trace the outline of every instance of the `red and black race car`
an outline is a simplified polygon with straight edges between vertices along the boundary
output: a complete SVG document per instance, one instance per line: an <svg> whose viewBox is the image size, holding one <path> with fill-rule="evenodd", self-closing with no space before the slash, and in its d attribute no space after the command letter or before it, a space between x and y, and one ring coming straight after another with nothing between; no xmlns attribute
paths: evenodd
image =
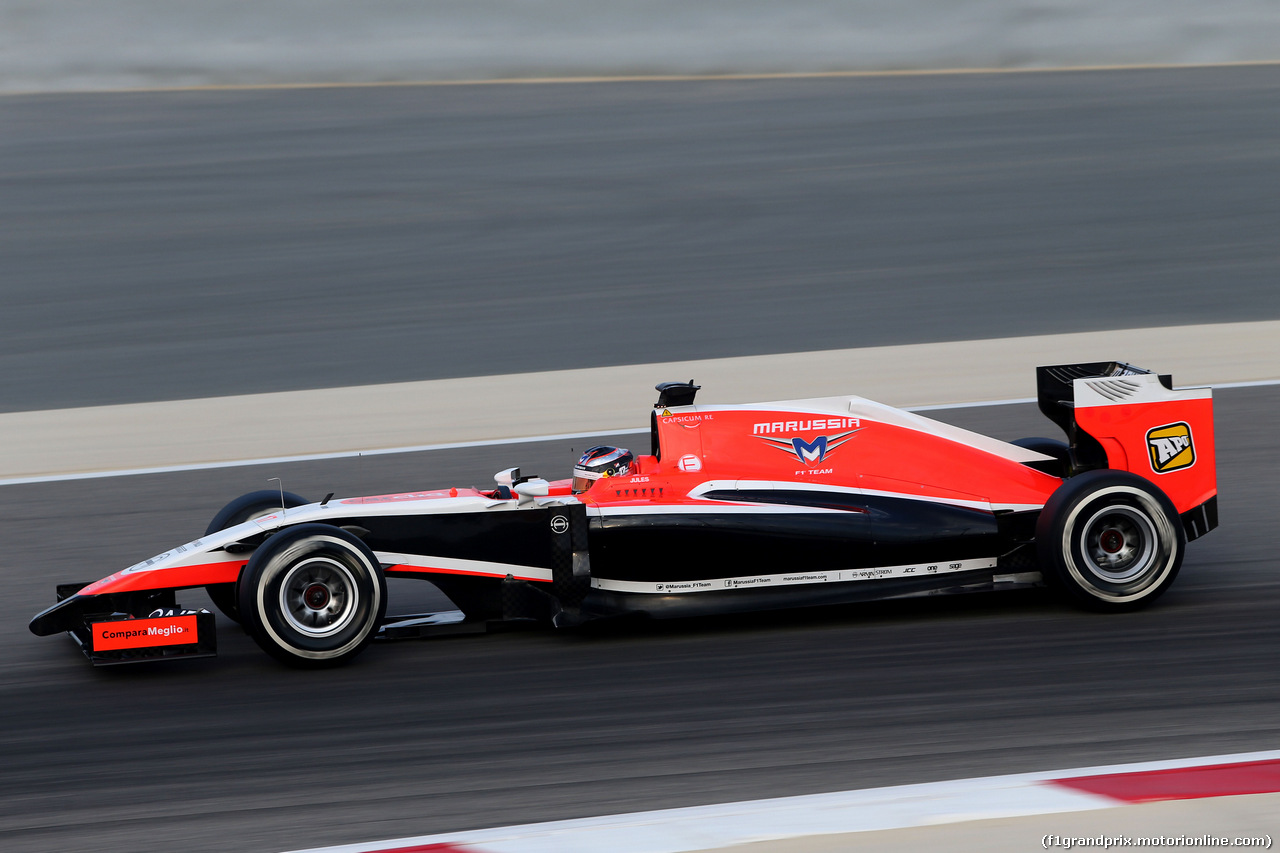
<svg viewBox="0 0 1280 853"><path fill-rule="evenodd" d="M1127 610L1148 604L1171 586L1187 543L1218 525L1211 390L1173 388L1171 378L1115 361L1038 368L1039 408L1066 433L1066 441L1037 438L1007 443L854 396L742 405L696 406L693 382L659 384L648 455L593 447L569 480L550 482L504 470L492 489L458 488L308 502L290 493L267 491L242 496L218 513L203 536L92 583L61 585L57 604L34 617L29 626L37 636L69 632L96 665L215 654L214 614L178 605L179 591L202 588L270 654L291 665L320 666L346 662L377 636L391 638L471 631L504 622L533 621L564 627L617 616L677 617L1049 584L1076 603L1099 610ZM420 578L434 583L458 608L447 613L387 617L386 577Z"/></svg>

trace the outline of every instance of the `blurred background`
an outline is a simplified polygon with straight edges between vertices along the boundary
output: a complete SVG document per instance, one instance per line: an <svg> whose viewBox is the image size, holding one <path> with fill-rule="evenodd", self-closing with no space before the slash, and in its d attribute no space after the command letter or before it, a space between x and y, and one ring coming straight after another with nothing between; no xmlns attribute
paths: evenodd
<svg viewBox="0 0 1280 853"><path fill-rule="evenodd" d="M373 0L356 4L333 0L213 0L199 4L156 0L43 0L5 0L0 3L0 88L13 90L228 84L346 82L580 75L697 74L1253 61L1272 60L1280 35L1280 14L1269 0L1220 0L1210 5L1192 0L959 0L941 3L936 0L798 0L783 4L751 0L710 0L695 4L666 0Z"/></svg>
<svg viewBox="0 0 1280 853"><path fill-rule="evenodd" d="M462 417L477 377L527 377L569 433L618 367L741 358L740 375L785 385L801 378L786 354L900 346L875 372L904 384L923 371L987 372L994 364L919 362L914 346L1103 332L1104 358L1126 358L1130 329L1161 329L1166 351L1216 368L1213 383L1280 379L1280 347L1233 365L1239 324L1280 321L1280 39L1280 12L1273 2L707 2L39 2L0 1L0 292L0 650L0 849L272 851L504 824L1002 773L1274 748L1280 740L1280 634L1272 537L1280 392L1265 384L1216 392L1222 528L1192 546L1178 583L1154 609L1118 618L1079 613L1040 593L897 604L584 634L510 634L375 647L341 672L283 672L231 623L220 620L217 662L93 671L68 644L30 636L25 621L52 601L54 583L92 580L198 535L222 504L275 478L309 498L483 483L501 467L561 475L590 438L60 481L41 474L109 472L107 448L189 463L286 455L314 434L360 449L386 420L422 425ZM1029 404L937 411L937 417L1007 439L1051 428ZM337 85L566 76L695 75L695 79L465 85ZM442 382L429 412L401 410L395 386L352 399L328 390ZM701 75L956 69L1003 69L989 73L710 79ZM860 393L860 375L818 376L833 393ZM1031 395L1031 356L1018 376L999 399ZM653 383L682 375L655 375L636 389L640 428ZM446 607L430 590L398 591L407 601ZM240 457L210 447L235 431Z"/></svg>

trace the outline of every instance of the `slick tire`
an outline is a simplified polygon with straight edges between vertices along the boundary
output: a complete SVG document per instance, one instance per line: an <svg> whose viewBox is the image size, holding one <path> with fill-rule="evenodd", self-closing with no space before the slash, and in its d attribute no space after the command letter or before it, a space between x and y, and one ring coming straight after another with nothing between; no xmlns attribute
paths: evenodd
<svg viewBox="0 0 1280 853"><path fill-rule="evenodd" d="M342 529L324 524L304 524L276 533L255 551L239 582L239 609L245 629L268 654L289 665L306 668L338 666L352 660L372 640L385 615L387 596L385 580L376 557L362 541Z"/></svg>
<svg viewBox="0 0 1280 853"><path fill-rule="evenodd" d="M277 490L262 490L245 494L227 504L214 517L205 532L206 536L255 518L271 514L281 508L282 500L285 509L305 505L309 501L291 492L282 493ZM239 622L237 583L206 585L205 591L217 609L235 622Z"/></svg>
<svg viewBox="0 0 1280 853"><path fill-rule="evenodd" d="M1039 560L1046 582L1075 604L1098 611L1124 611L1145 607L1165 592L1177 576L1187 543L1180 519L1170 499L1149 481L1127 472L1095 469L1064 481L1046 504L1038 521L1036 533Z"/></svg>

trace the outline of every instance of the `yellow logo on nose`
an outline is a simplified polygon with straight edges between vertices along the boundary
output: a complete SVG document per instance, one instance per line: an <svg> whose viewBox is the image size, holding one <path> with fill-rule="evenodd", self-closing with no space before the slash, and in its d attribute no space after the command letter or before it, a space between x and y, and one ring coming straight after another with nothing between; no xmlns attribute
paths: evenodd
<svg viewBox="0 0 1280 853"><path fill-rule="evenodd" d="M1151 465L1154 472L1162 474L1190 467L1195 461L1195 453L1190 427L1185 421L1153 428L1146 435Z"/></svg>

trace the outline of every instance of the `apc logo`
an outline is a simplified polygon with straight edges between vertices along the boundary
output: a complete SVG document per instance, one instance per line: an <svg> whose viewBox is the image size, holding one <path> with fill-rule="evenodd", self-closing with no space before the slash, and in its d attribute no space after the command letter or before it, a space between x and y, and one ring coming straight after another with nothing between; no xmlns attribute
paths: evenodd
<svg viewBox="0 0 1280 853"><path fill-rule="evenodd" d="M849 436L860 430L856 429L830 436L824 435L817 436L811 443L799 437L787 438L776 438L769 436L757 436L771 446L793 455L799 461L811 467L822 463L828 454L849 440Z"/></svg>
<svg viewBox="0 0 1280 853"><path fill-rule="evenodd" d="M1190 427L1185 421L1153 428L1146 435L1151 466L1154 472L1159 474L1168 473L1189 467L1195 463L1195 451Z"/></svg>

